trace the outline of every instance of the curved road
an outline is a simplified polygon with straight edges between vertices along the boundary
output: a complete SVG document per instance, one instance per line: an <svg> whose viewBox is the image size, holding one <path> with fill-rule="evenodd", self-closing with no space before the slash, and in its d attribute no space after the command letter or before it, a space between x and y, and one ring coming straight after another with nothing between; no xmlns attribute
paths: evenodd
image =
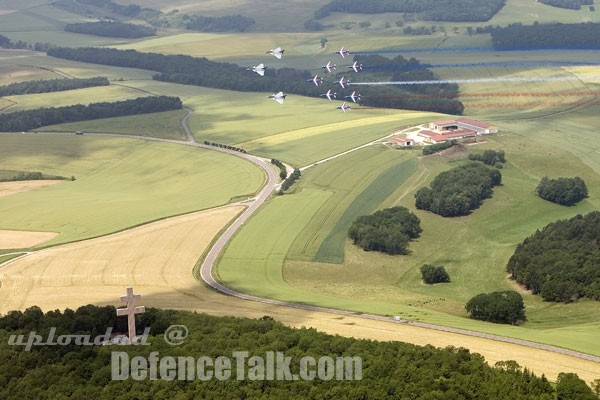
<svg viewBox="0 0 600 400"><path fill-rule="evenodd" d="M236 218L221 235L211 247L201 265L200 272L201 279L212 288L224 294L245 300L255 301L278 306L288 307L310 311L321 312L344 316L350 316L390 323L405 324L422 328L464 335L520 345L565 355L594 362L600 363L600 357L554 346L513 338L463 329L448 327L421 322L406 320L395 320L385 316L347 311L298 303L294 303L259 297L235 291L216 280L213 274L213 268L218 257L235 234L243 225L264 203L279 186L279 175L271 165L269 160L256 156L235 151L197 143L189 127L187 122L193 111L187 108L186 113L181 122L187 137L187 141L150 137L120 134L105 134L85 133L91 135L130 138L192 146L225 153L248 160L263 170L266 175L266 182L255 198L251 199L245 211ZM321 161L326 161L337 157L333 156ZM336 156L348 153L355 150L353 149ZM15 260L15 258L6 262L5 264ZM362 145L356 149L367 146Z"/></svg>

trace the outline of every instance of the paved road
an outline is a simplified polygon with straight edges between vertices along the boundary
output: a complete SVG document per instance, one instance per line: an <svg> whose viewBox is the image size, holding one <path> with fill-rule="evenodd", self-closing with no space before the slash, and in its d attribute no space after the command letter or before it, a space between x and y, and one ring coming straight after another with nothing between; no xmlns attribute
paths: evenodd
<svg viewBox="0 0 600 400"><path fill-rule="evenodd" d="M267 159L234 151L206 145L196 142L188 125L187 122L193 111L186 108L187 114L181 121L189 141L186 141L119 134L103 134L85 133L91 135L130 138L198 147L221 152L245 159L255 164L266 173L266 182L256 197L247 203L247 207L220 236L216 241L201 264L200 277L207 284L221 293L245 300L260 302L277 306L288 307L310 311L323 312L337 315L357 317L394 324L404 324L434 330L493 340L525 346L574 357L594 362L600 363L600 357L558 347L514 338L468 330L408 320L395 320L389 317L378 315L360 313L304 304L288 302L254 296L235 291L216 280L213 274L213 268L218 257L235 234L252 215L258 210L277 188L279 184L279 178L278 174ZM324 162L356 150L350 150L338 155L322 160ZM378 141L357 147L361 149Z"/></svg>

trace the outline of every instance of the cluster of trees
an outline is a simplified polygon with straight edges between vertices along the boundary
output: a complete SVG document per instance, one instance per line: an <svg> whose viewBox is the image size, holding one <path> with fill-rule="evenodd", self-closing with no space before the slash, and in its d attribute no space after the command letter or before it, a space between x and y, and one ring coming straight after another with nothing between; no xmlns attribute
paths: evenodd
<svg viewBox="0 0 600 400"><path fill-rule="evenodd" d="M536 189L536 192L541 198L561 205L570 206L574 205L584 199L588 197L588 190L584 181L580 177L550 179L547 177L543 177Z"/></svg>
<svg viewBox="0 0 600 400"><path fill-rule="evenodd" d="M65 180L68 178L61 176L56 176L46 175L41 172L19 172L19 173L9 178L1 179L0 177L0 182L22 181L39 180ZM71 178L74 180L74 177Z"/></svg>
<svg viewBox="0 0 600 400"><path fill-rule="evenodd" d="M518 292L512 291L498 291L500 292L485 293L479 294L470 299L467 303L465 307L471 318L495 323L516 324L526 321L525 308L524 302L522 297Z"/></svg>
<svg viewBox="0 0 600 400"><path fill-rule="evenodd" d="M127 5L120 4L109 0L55 0L52 5L63 9L73 13L89 17L93 15L102 16L104 19L112 21L113 18L105 16L105 13L111 13L120 16L144 20L152 25L168 27L169 23L164 14L158 10L150 8L142 7L136 4L131 3Z"/></svg>
<svg viewBox="0 0 600 400"><path fill-rule="evenodd" d="M285 166L282 162L278 160L273 158L272 160L271 158L271 163L279 168L280 172L279 176L280 176L281 179L286 179L287 175L287 170Z"/></svg>
<svg viewBox="0 0 600 400"><path fill-rule="evenodd" d="M234 146L218 143L214 142L204 141L204 144L212 146L226 149L235 151L240 152L245 154L246 152L246 150L245 149Z"/></svg>
<svg viewBox="0 0 600 400"><path fill-rule="evenodd" d="M450 282L450 277L446 270L445 270L444 266L436 266L429 264L424 264L420 269L422 276L423 281L427 284L432 284Z"/></svg>
<svg viewBox="0 0 600 400"><path fill-rule="evenodd" d="M14 83L0 87L0 96L5 96L29 94L55 92L91 87L106 86L110 85L110 83L106 77L92 77L94 78L80 79L65 79L43 80L36 80Z"/></svg>
<svg viewBox="0 0 600 400"><path fill-rule="evenodd" d="M281 185L280 191L279 193L281 194L289 189L301 176L301 171L298 169L294 169L294 171L283 181Z"/></svg>
<svg viewBox="0 0 600 400"><path fill-rule="evenodd" d="M246 92L283 92L319 98L323 90L307 82L314 75L309 71L290 68L267 69L264 78L235 64L211 61L205 58L198 58L182 55L167 55L152 53L142 53L132 50L121 50L106 48L74 48L56 47L49 50L47 55L71 60L124 67L145 69L157 72L154 76L156 80ZM461 114L464 108L463 104L454 98L459 94L457 85L438 84L436 85L422 85L369 88L365 86L360 92L365 96L360 103L368 106L433 111L454 114ZM391 60L381 56L356 56L355 59L367 66L361 74L361 81L387 79L404 80L435 79L433 73L413 58L407 60L400 56ZM426 99L411 99L409 93L427 94ZM337 94L350 95L350 88ZM368 64L379 66L369 70Z"/></svg>
<svg viewBox="0 0 600 400"><path fill-rule="evenodd" d="M537 0L541 3L555 7L569 9L580 10L582 5L591 5L595 2L592 0Z"/></svg>
<svg viewBox="0 0 600 400"><path fill-rule="evenodd" d="M469 154L469 159L475 161L480 161L487 165L494 166L498 168L502 168L504 163L506 162L505 153L503 150L496 151L494 150L485 150L482 154L477 153L473 153Z"/></svg>
<svg viewBox="0 0 600 400"><path fill-rule="evenodd" d="M398 206L377 211L374 214L361 216L354 220L348 232L349 239L352 239L354 244L359 246L366 251L378 251L393 255L409 253L408 246L410 241L419 237L422 230L420 226L420 219L405 207Z"/></svg>
<svg viewBox="0 0 600 400"><path fill-rule="evenodd" d="M144 314L136 316L139 335L145 327L150 327L149 346L33 346L31 351L24 351L23 346L8 346L8 338L11 334L28 336L32 330L46 339L51 326L57 328L56 335L79 334L103 335L108 327L113 327L114 332L127 333L127 318L117 316L115 307L84 306L76 310L42 312L38 307L32 307L23 312L10 312L0 319L0 370L0 399L77 398L95 399L138 398L158 399L169 398L275 398L296 399L319 398L401 398L458 400L463 398L506 400L555 400L559 389L567 393L587 387L574 373L560 376L556 391L544 376L539 377L512 361L503 362L491 367L482 356L463 348L448 347L444 349L427 346L422 347L397 341L382 342L328 335L308 328L296 329L287 327L269 317L257 319L212 316L187 312L147 308ZM291 373L298 374L301 357L346 356L362 358L362 379L354 381L327 380L269 381L236 380L236 363L231 353L242 350L250 355L265 358L265 351L279 351L290 358ZM232 378L228 380L161 381L141 380L116 381L111 379L111 354L114 350L126 352L131 360L138 355L147 358L153 351L162 356L180 357L223 356L232 358ZM169 346L162 337L169 325L186 325L190 334L180 346ZM588 386L586 394L593 393Z"/></svg>
<svg viewBox="0 0 600 400"><path fill-rule="evenodd" d="M456 140L452 140L446 142L438 143L428 146L424 146L422 150L422 153L424 156L434 154L442 151L452 147L458 143Z"/></svg>
<svg viewBox="0 0 600 400"><path fill-rule="evenodd" d="M427 210L444 217L450 217L467 215L473 210L479 207L483 200L492 196L493 187L501 184L502 178L500 170L488 168L483 163L473 162L441 173L434 179L430 186L419 189L415 195L417 209Z"/></svg>
<svg viewBox="0 0 600 400"><path fill-rule="evenodd" d="M3 35L0 35L0 48L11 49L25 49L37 51L46 51L54 45L47 43L37 42L33 44L33 45L27 42L21 40L14 42L9 38Z"/></svg>
<svg viewBox="0 0 600 400"><path fill-rule="evenodd" d="M45 108L0 114L0 131L11 132L26 131L44 126L72 122L96 119L157 112L182 109L182 101L177 97L161 96L142 97L125 101L94 103L87 105L78 105L50 108Z"/></svg>
<svg viewBox="0 0 600 400"><path fill-rule="evenodd" d="M492 30L492 41L495 48L500 50L519 49L543 49L558 48L581 49L600 49L600 23L586 22L588 23L570 24L555 23L551 24L535 24L526 26L519 23L511 24L506 27L499 27Z"/></svg>
<svg viewBox="0 0 600 400"><path fill-rule="evenodd" d="M317 10L314 15L314 19L320 19L328 16L333 12L369 14L394 13L417 13L419 19L434 21L445 21L464 22L468 21L481 22L490 20L505 4L505 0L448 0L441 3L437 0L372 0L368 1L358 0L333 0L326 5Z"/></svg>
<svg viewBox="0 0 600 400"><path fill-rule="evenodd" d="M244 32L251 26L255 24L255 20L252 18L239 15L234 15L218 17L199 16L197 15L189 16L185 15L184 19L186 22L185 29L206 32L229 32L233 31L238 32Z"/></svg>
<svg viewBox="0 0 600 400"><path fill-rule="evenodd" d="M507 269L512 278L529 289L535 294L539 294L544 300L558 302L571 302L583 297L600 301L600 269L598 243L600 235L600 212L596 211L583 216L579 215L567 220L561 220L550 224L526 239L518 245L507 265Z"/></svg>
<svg viewBox="0 0 600 400"><path fill-rule="evenodd" d="M124 23L113 21L99 21L95 22L90 22L67 24L64 29L69 32L85 34L108 37L127 38L140 38L150 36L154 36L156 33L156 28L137 24Z"/></svg>

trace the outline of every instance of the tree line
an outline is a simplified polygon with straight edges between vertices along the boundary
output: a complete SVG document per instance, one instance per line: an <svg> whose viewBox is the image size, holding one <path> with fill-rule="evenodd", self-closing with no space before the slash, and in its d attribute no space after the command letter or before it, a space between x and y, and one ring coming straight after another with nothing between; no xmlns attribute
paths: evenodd
<svg viewBox="0 0 600 400"><path fill-rule="evenodd" d="M319 98L324 90L306 81L314 76L310 71L290 68L272 69L267 68L264 78L235 64L211 61L207 59L181 55L166 55L154 53L143 53L132 50L121 50L106 48L77 48L57 47L48 50L47 55L72 60L107 65L151 70L157 72L153 77L155 80L246 92L283 92ZM462 113L464 107L461 102L451 97L459 94L457 85L414 85L410 87L381 87L375 88L363 87L360 92L366 96L360 103L367 106L393 108L410 109L458 114ZM380 56L356 56L355 60L365 62L366 68L361 74L361 80L369 81L386 77L401 80L412 80L421 76L432 78L433 74L413 58L407 60L400 56L391 60ZM412 93L426 94L428 99L413 99L406 96ZM337 94L341 96L350 94L351 90L347 89ZM380 67L369 69L367 62ZM339 73L333 76L339 79L343 74Z"/></svg>
<svg viewBox="0 0 600 400"><path fill-rule="evenodd" d="M536 189L536 193L543 199L562 205L571 206L588 197L588 190L584 181L579 177L550 179L547 177L543 177Z"/></svg>
<svg viewBox="0 0 600 400"><path fill-rule="evenodd" d="M502 149L497 151L488 149L481 153L473 153L469 154L468 159L475 161L480 161L487 165L491 166L495 166L498 168L502 168L504 163L506 162L505 153Z"/></svg>
<svg viewBox="0 0 600 400"><path fill-rule="evenodd" d="M45 93L71 90L84 88L104 86L109 86L110 84L109 80L105 77L91 77L93 78L81 79L64 79L42 80L36 80L14 83L0 87L0 96L22 95L27 94Z"/></svg>
<svg viewBox="0 0 600 400"><path fill-rule="evenodd" d="M271 159L271 163L279 168L280 172L279 176L280 176L281 179L286 179L287 177L287 169L284 164L280 161L276 159L272 158L274 159Z"/></svg>
<svg viewBox="0 0 600 400"><path fill-rule="evenodd" d="M0 178L0 182L26 181L37 180L66 180L67 178L63 176L58 176L42 174L44 173L37 171L35 172L21 172L9 178ZM75 180L73 176L70 180Z"/></svg>
<svg viewBox="0 0 600 400"><path fill-rule="evenodd" d="M290 188L301 176L301 171L298 169L294 169L294 171L282 182L279 194L282 194ZM281 172L280 175L281 177Z"/></svg>
<svg viewBox="0 0 600 400"><path fill-rule="evenodd" d="M0 35L0 48L11 49L24 49L38 51L45 51L54 46L50 43L46 42L36 42L33 44L20 40L14 42L9 38L3 35Z"/></svg>
<svg viewBox="0 0 600 400"><path fill-rule="evenodd" d="M87 105L76 105L52 108L45 108L0 114L0 131L11 132L27 131L50 125L96 119L158 112L181 109L183 104L178 97L160 96L151 96L115 102L94 103Z"/></svg>
<svg viewBox="0 0 600 400"><path fill-rule="evenodd" d="M580 10L582 5L590 5L594 4L594 0L537 0L541 3L552 6L560 8L578 10Z"/></svg>
<svg viewBox="0 0 600 400"><path fill-rule="evenodd" d="M566 48L573 49L600 49L600 23L587 22L576 24L564 24L560 23L544 24L523 25L520 23L511 24L506 27L500 27L494 28L491 32L493 44L495 48L500 50L519 49L550 49L555 48L562 49Z"/></svg>
<svg viewBox="0 0 600 400"><path fill-rule="evenodd" d="M189 16L187 15L183 17L186 29L204 32L244 32L251 26L255 24L255 20L252 18L243 16L238 14L239 15L233 15L218 17L195 15Z"/></svg>
<svg viewBox="0 0 600 400"><path fill-rule="evenodd" d="M436 0L371 0L367 1L359 0L333 0L315 12L314 19L321 19L327 17L333 12L368 14L397 13L416 13L418 19L431 21L478 22L489 21L505 4L505 0L447 0L443 2Z"/></svg>
<svg viewBox="0 0 600 400"><path fill-rule="evenodd" d="M244 154L248 152L245 149L234 146L218 143L214 142L204 141L205 146L206 145L210 145L210 146L222 148L239 152L244 153Z"/></svg>
<svg viewBox="0 0 600 400"><path fill-rule="evenodd" d="M354 220L348 231L348 235L355 245L359 246L366 251L378 251L393 255L400 254L404 255L409 253L408 246L410 241L419 237L422 230L420 226L420 219L405 207L398 206L377 211L373 214L360 216Z"/></svg>
<svg viewBox="0 0 600 400"><path fill-rule="evenodd" d="M415 195L415 204L417 209L427 210L444 217L451 217L467 215L473 210L479 207L484 199L491 198L493 191L493 187L500 185L502 181L500 170L489 168L481 163L473 162L441 173L435 177L430 187L424 187L418 190Z"/></svg>
<svg viewBox="0 0 600 400"><path fill-rule="evenodd" d="M111 306L99 307L89 305L73 310L43 312L36 306L23 311L13 311L0 318L0 373L0 398L10 400L49 398L97 399L144 398L150 399L207 398L219 399L244 398L302 399L313 398L383 399L388 398L443 400L476 399L517 400L554 400L570 391L577 390L592 396L592 390L574 374L561 375L555 389L544 376L539 377L512 361L502 361L491 367L483 357L464 348L421 346L395 341L377 341L329 335L310 328L295 329L287 327L267 316L257 319L212 316L188 312L147 308L144 314L136 316L138 335L149 326L148 346L78 346L72 343L66 346L33 346L31 351L24 351L23 346L8 346L8 336L22 334L28 337L32 330L46 339L52 326L56 328L56 335L90 334L94 337L105 334L109 326L116 333L127 333L126 318L116 316L116 308ZM362 358L362 379L353 381L324 380L270 381L235 380L235 361L231 380L162 381L138 380L115 381L111 379L111 351L127 352L130 360L137 356L147 358L153 352L174 357L224 356L232 358L232 352L246 350L249 356L265 357L265 351L280 351L291 358L291 373L299 373L299 361L302 357L343 356ZM170 325L185 325L189 331L188 339L178 346L169 346L162 337Z"/></svg>
<svg viewBox="0 0 600 400"><path fill-rule="evenodd" d="M583 297L600 301L600 265L598 261L598 239L600 235L600 212L594 211L584 216L579 215L567 220L561 220L550 224L527 238L518 246L508 262L507 269L513 279L540 296L546 301L563 302L571 302Z"/></svg>
<svg viewBox="0 0 600 400"><path fill-rule="evenodd" d="M442 142L427 146L424 146L422 150L422 155L426 156L429 155L437 153L452 147L459 143L455 140L450 140L452 141Z"/></svg>
<svg viewBox="0 0 600 400"><path fill-rule="evenodd" d="M112 21L99 21L95 22L90 22L67 24L64 29L65 31L84 34L108 37L125 38L139 38L153 36L156 34L156 28L135 24Z"/></svg>

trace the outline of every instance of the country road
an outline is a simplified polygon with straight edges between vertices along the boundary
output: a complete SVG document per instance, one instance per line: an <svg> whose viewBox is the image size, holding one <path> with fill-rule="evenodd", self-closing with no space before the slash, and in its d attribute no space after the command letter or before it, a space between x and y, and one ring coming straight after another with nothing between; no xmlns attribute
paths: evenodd
<svg viewBox="0 0 600 400"><path fill-rule="evenodd" d="M246 208L213 243L201 265L199 274L201 279L208 285L219 292L239 299L264 303L276 306L287 307L309 311L327 313L342 316L348 316L383 322L391 324L404 325L480 338L509 343L569 356L593 362L600 363L600 357L554 346L508 337L463 329L448 327L421 322L406 320L397 320L380 315L360 313L298 303L294 303L259 297L235 291L219 282L213 275L215 264L219 256L236 233L244 224L269 198L280 184L279 174L267 159L260 157L235 151L207 145L196 142L187 121L194 111L185 108L186 114L181 121L187 137L187 141L131 135L86 132L86 135L127 138L185 145L226 153L250 161L264 171L266 175L266 180L263 187L255 197L244 204ZM302 168L304 170L319 163L328 161L376 143L385 138L380 139L343 152ZM52 132L39 132L35 134L67 134ZM5 262L9 263L15 259Z"/></svg>

